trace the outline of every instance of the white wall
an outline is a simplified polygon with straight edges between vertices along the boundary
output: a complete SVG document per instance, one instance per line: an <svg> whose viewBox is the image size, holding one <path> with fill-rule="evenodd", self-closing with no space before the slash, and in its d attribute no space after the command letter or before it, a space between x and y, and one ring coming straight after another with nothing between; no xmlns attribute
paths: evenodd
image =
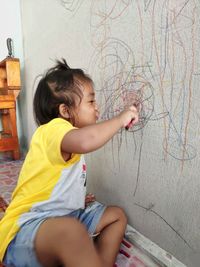
<svg viewBox="0 0 200 267"><path fill-rule="evenodd" d="M14 43L14 56L20 58L20 60L23 56L22 39L21 24L20 5L20 1L18 0L0 0L1 9L0 24L0 40L1 44L0 49L0 59L4 59L8 54L6 43L6 39L9 37L13 39Z"/></svg>
<svg viewBox="0 0 200 267"><path fill-rule="evenodd" d="M0 0L1 15L0 16L0 60L2 60L6 58L8 54L8 52L6 42L7 38L11 38L13 41L14 53L14 57L19 58L22 72L23 72L24 61L23 60L23 45L22 38L21 23L20 0ZM25 143L24 141L22 115L23 97L25 88L22 86L21 92L17 101L18 106L17 121L18 132L21 146L22 149ZM21 106L20 104L21 101ZM1 130L1 125L0 128Z"/></svg>
<svg viewBox="0 0 200 267"><path fill-rule="evenodd" d="M27 92L26 102L29 110L31 110L34 91L33 84L36 76L54 64L54 59L66 58L70 66L86 69L92 76L95 82L97 95L103 118L108 118L115 114L127 104L129 98L135 91L140 94L142 101L142 121L137 128L137 132L123 130L104 148L87 156L89 177L89 190L95 192L99 200L109 204L121 205L128 212L129 224L190 267L198 266L193 262L193 257L200 252L200 231L199 227L200 215L200 196L199 171L200 161L199 152L200 114L199 103L200 93L199 88L200 66L199 62L200 6L198 0L186 0L124 1L94 1L36 0L32 1L22 0L22 18L24 42L25 64L25 84ZM27 128L29 141L36 127L31 112L27 112L28 120ZM126 92L129 96L123 97Z"/></svg>

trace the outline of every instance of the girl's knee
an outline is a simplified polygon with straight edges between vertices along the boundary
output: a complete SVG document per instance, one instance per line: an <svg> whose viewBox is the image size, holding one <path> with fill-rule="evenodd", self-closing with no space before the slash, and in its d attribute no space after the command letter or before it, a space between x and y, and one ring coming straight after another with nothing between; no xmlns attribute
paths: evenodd
<svg viewBox="0 0 200 267"><path fill-rule="evenodd" d="M114 207L116 208L116 212L120 221L125 222L123 223L127 224L127 217L125 211L120 207Z"/></svg>
<svg viewBox="0 0 200 267"><path fill-rule="evenodd" d="M83 249L84 248L86 252L90 251L94 252L93 244L84 225L80 223L77 219L73 218L65 217L60 218L54 218L46 220L41 226L37 234L35 241L35 249L37 257L43 266L69 266L63 263L67 262L70 266L79 266L79 264L70 265L70 262L74 262L74 255L78 255L82 253L83 256L85 256Z"/></svg>
<svg viewBox="0 0 200 267"><path fill-rule="evenodd" d="M87 235L87 231L83 224L80 223L77 219L68 217L63 217L59 218L55 218L47 219L40 227L36 235L36 242L38 239L41 243L41 240L45 240L50 243L56 244L59 242L67 240L74 237L78 238L78 236L85 236Z"/></svg>
<svg viewBox="0 0 200 267"><path fill-rule="evenodd" d="M75 236L77 235L79 236L88 235L87 231L85 226L78 221L77 219L73 218L63 218L59 221L58 222L56 227L57 235L60 236L62 238L69 237L71 235Z"/></svg>
<svg viewBox="0 0 200 267"><path fill-rule="evenodd" d="M96 232L100 232L105 228L111 225L117 225L118 229L122 229L124 231L125 227L126 229L127 222L127 218L125 213L123 209L119 207L115 206L108 206L105 211L99 223L96 228Z"/></svg>
<svg viewBox="0 0 200 267"><path fill-rule="evenodd" d="M111 206L107 208L107 210L113 218L114 218L119 221L124 222L122 223L127 224L127 217L124 210L120 207L116 206Z"/></svg>

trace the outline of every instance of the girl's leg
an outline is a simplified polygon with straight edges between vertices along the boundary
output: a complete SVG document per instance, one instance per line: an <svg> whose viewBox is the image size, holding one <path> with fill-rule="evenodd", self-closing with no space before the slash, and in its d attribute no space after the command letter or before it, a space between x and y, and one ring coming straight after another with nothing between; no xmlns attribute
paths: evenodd
<svg viewBox="0 0 200 267"><path fill-rule="evenodd" d="M72 267L76 266L83 267L103 267L100 258L97 253L93 243L83 225L74 218L65 218L54 218L48 219L42 223L36 235L35 242L36 255L42 266L47 267L63 266Z"/></svg>
<svg viewBox="0 0 200 267"><path fill-rule="evenodd" d="M97 224L96 232L100 232L100 234L97 238L95 242L97 250L103 262L103 266L106 267L113 267L117 254L118 254L120 245L124 235L127 223L127 219L125 214L123 210L121 208L117 207L107 207L98 225Z"/></svg>

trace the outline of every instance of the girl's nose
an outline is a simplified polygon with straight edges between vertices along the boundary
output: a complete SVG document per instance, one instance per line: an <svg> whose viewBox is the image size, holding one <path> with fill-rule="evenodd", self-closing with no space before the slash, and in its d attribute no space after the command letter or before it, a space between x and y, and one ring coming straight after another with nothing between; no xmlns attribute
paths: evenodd
<svg viewBox="0 0 200 267"><path fill-rule="evenodd" d="M99 111L99 107L97 103L95 101L95 110L98 111Z"/></svg>

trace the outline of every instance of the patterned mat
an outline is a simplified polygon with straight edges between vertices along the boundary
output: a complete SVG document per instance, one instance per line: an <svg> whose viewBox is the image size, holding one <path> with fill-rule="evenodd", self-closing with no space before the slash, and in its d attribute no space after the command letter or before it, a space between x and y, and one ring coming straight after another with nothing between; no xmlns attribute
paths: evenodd
<svg viewBox="0 0 200 267"><path fill-rule="evenodd" d="M19 173L23 163L23 160L13 161L6 160L4 161L0 161L0 196L1 196L8 202L10 202L11 196L14 189L16 185Z"/></svg>

